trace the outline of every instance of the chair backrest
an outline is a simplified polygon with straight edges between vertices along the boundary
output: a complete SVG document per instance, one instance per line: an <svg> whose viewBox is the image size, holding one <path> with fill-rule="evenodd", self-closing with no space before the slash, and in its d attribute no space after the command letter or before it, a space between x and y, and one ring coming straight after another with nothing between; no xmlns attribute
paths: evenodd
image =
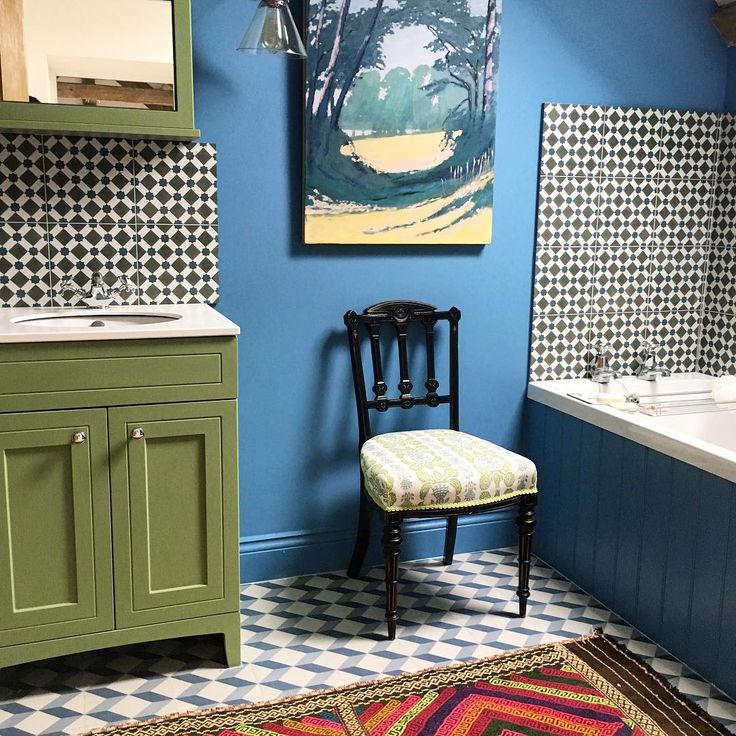
<svg viewBox="0 0 736 736"><path fill-rule="evenodd" d="M449 405L449 429L459 430L458 324L461 316L460 310L454 307L444 312L429 304L399 300L382 302L369 307L359 314L352 310L345 313L344 320L348 332L361 445L372 436L370 417L370 410L385 412L393 408L411 409L416 406L426 406L434 408L445 404ZM418 323L423 326L426 346L426 379L423 385L427 392L423 395L411 394L414 387L409 375L408 330L411 323ZM389 326L386 331L395 334L398 347L400 381L398 385L399 396L391 398L384 378L381 351L381 328L385 325ZM447 321L449 325L449 392L437 393L440 386L435 369L435 327L439 321ZM369 338L373 379L372 391L374 398L368 398L361 349L361 331Z"/></svg>

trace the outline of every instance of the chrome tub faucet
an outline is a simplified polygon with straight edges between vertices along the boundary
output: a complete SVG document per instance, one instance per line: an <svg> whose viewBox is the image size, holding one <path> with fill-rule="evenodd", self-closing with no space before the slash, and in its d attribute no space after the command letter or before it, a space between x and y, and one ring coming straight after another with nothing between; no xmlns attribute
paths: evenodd
<svg viewBox="0 0 736 736"><path fill-rule="evenodd" d="M131 294L135 289L125 274L121 276L113 287L107 287L102 278L101 272L93 272L91 277L90 286L86 289L78 287L74 284L71 276L65 276L59 284L58 290L62 295L70 293L82 297L84 304L91 308L106 308L115 300L115 296L119 294Z"/></svg>
<svg viewBox="0 0 736 736"><path fill-rule="evenodd" d="M609 367L608 361L611 355L609 346L602 343L595 344L595 354L591 379L594 383L601 384L609 384L611 380L617 378L617 374Z"/></svg>
<svg viewBox="0 0 736 736"><path fill-rule="evenodd" d="M651 381L655 381L660 377L667 377L671 375L671 371L659 364L658 356L660 347L650 342L646 342L642 347L642 353L641 351L642 360L636 372L636 376L642 380Z"/></svg>

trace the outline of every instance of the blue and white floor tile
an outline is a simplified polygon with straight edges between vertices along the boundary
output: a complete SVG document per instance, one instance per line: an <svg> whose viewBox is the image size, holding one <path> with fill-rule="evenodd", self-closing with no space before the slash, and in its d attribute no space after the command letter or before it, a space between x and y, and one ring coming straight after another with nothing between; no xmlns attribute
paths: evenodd
<svg viewBox="0 0 736 736"><path fill-rule="evenodd" d="M408 563L402 567L401 606L402 620L397 641L384 640L381 569L371 569L361 582L333 573L242 586L242 667L223 670L221 637L182 639L81 654L6 669L0 673L0 735L77 734L121 722L204 708L273 699L312 689L321 689L498 653L584 634L599 626L626 644L736 735L736 704L544 564L537 563L532 570L532 596L526 620L516 619L514 551L461 554L448 569L431 562Z"/></svg>

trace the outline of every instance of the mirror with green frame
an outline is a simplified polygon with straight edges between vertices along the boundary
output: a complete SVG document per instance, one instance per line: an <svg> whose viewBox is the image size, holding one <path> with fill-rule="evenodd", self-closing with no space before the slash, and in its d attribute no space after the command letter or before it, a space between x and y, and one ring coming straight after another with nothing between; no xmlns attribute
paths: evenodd
<svg viewBox="0 0 736 736"><path fill-rule="evenodd" d="M9 0L0 0L0 129L13 130L177 138L196 138L199 134L194 125L192 78L191 0Z"/></svg>

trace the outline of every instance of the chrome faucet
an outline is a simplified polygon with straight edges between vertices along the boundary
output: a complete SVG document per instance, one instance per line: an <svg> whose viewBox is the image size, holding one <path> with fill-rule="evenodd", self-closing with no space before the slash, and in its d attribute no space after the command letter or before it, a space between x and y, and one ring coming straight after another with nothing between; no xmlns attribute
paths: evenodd
<svg viewBox="0 0 736 736"><path fill-rule="evenodd" d="M126 276L120 276L115 287L106 287L100 272L93 272L89 288L85 289L75 286L71 276L65 276L60 283L58 289L61 294L71 293L82 297L86 306L93 308L106 308L113 302L116 295L123 293L132 293L134 288Z"/></svg>
<svg viewBox="0 0 736 736"><path fill-rule="evenodd" d="M642 347L642 360L640 365L636 372L636 376L642 380L653 381L660 377L667 377L671 375L671 371L658 364L658 356L659 346L646 342Z"/></svg>
<svg viewBox="0 0 736 736"><path fill-rule="evenodd" d="M617 377L616 373L612 370L608 364L608 360L610 357L610 347L602 343L598 343L595 347L596 354L594 359L591 380L596 383L601 384L608 384L613 379Z"/></svg>

